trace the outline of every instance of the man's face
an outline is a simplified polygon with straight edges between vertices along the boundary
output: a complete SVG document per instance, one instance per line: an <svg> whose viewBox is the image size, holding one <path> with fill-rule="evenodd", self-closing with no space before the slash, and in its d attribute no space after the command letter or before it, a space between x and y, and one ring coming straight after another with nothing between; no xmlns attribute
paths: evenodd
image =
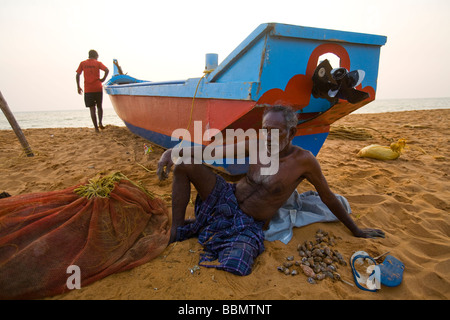
<svg viewBox="0 0 450 320"><path fill-rule="evenodd" d="M263 118L262 125L262 129L267 130L266 143L267 150L270 152L273 148L273 147L278 145L278 152L281 152L288 145L290 141L289 136L289 132L286 126L286 121L284 117L282 112L268 112ZM278 138L277 140L276 130L278 131Z"/></svg>

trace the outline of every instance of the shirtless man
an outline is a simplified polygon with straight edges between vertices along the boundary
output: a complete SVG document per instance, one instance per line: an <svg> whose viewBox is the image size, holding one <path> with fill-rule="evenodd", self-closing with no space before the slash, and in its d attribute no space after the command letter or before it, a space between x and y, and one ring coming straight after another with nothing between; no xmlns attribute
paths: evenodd
<svg viewBox="0 0 450 320"><path fill-rule="evenodd" d="M321 199L338 219L351 231L354 236L363 238L384 237L384 232L376 229L362 229L358 227L329 187L317 160L312 153L292 144L296 131L297 118L292 109L280 106L267 107L263 116L262 128L267 130L267 150L273 150L272 130L278 130L279 138L279 167L277 172L271 175L261 175L261 170L265 166L258 162L250 165L246 176L233 185L227 183L209 168L201 164L179 164L174 167L172 198L172 225L170 242L183 240L196 235L206 251L200 261L200 265L216 267L236 274L245 275L250 273L254 258L264 251L262 227L288 199L304 178L314 185ZM171 148L162 155L158 165L157 174L161 180L167 177L173 164L171 157ZM191 182L198 192L196 204L196 221L184 221L186 209L190 199L190 188ZM208 265L208 262L219 259L219 265ZM226 155L230 146L223 146L223 154ZM236 152L237 145L232 146ZM246 153L250 149L247 144Z"/></svg>

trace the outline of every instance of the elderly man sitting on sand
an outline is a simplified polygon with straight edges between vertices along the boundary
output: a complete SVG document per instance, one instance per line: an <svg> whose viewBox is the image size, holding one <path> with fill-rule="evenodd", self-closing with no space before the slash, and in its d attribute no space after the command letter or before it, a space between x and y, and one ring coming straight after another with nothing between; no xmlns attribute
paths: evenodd
<svg viewBox="0 0 450 320"><path fill-rule="evenodd" d="M276 156L278 161L278 170L269 175L260 174L268 166L257 160L250 164L246 175L236 183L228 183L220 176L215 174L208 166L185 161L175 165L172 159L172 149L167 150L162 156L158 164L158 175L161 180L166 178L174 165L172 194L172 222L170 242L180 241L196 236L204 249L200 262L202 266L218 268L239 275L247 275L251 273L253 263L255 258L264 251L264 238L263 227L285 203L300 183L305 179L315 187L321 199L336 217L357 237L367 238L384 237L384 232L376 229L363 229L358 227L329 187L318 162L312 153L292 144L292 140L296 135L297 116L291 108L282 106L266 107L262 121L262 128L267 131L266 152L271 156ZM185 220L185 212L190 199L191 182L199 194L195 203L195 220ZM237 155L238 145L220 145L220 154L226 158L227 154ZM178 153L182 156L185 153L192 156L196 153L185 149ZM250 152L249 141L245 141L246 157ZM277 155L272 153L273 147L278 147Z"/></svg>

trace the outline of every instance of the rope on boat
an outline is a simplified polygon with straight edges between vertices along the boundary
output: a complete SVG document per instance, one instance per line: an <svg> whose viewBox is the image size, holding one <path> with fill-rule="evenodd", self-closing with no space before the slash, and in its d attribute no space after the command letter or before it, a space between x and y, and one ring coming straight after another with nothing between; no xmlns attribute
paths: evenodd
<svg viewBox="0 0 450 320"><path fill-rule="evenodd" d="M190 126L192 122L193 111L194 109L194 104L198 89L201 82L204 78L204 77L208 75L212 72L214 71L214 69L212 70L204 70L203 73L204 73L202 77L199 79L192 101L191 107L190 116L187 128L188 132L190 127ZM184 140L184 136L183 138L182 142Z"/></svg>

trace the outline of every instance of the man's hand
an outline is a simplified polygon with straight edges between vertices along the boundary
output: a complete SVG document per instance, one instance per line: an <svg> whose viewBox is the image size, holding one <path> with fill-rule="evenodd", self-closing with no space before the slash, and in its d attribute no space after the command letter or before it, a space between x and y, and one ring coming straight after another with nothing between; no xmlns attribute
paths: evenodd
<svg viewBox="0 0 450 320"><path fill-rule="evenodd" d="M105 72L103 78L102 78L99 80L103 83L106 79L109 73L109 69L105 68L107 69L103 71Z"/></svg>
<svg viewBox="0 0 450 320"><path fill-rule="evenodd" d="M173 162L171 156L172 149L167 149L163 154L158 162L157 173L159 180L162 181L168 178L170 172L173 165Z"/></svg>
<svg viewBox="0 0 450 320"><path fill-rule="evenodd" d="M385 238L385 234L384 231L378 229L364 228L365 229L360 229L355 233L354 234L355 237L368 238Z"/></svg>
<svg viewBox="0 0 450 320"><path fill-rule="evenodd" d="M76 73L76 82L78 94L81 95L83 92L82 88L81 90L80 81L80 74Z"/></svg>

